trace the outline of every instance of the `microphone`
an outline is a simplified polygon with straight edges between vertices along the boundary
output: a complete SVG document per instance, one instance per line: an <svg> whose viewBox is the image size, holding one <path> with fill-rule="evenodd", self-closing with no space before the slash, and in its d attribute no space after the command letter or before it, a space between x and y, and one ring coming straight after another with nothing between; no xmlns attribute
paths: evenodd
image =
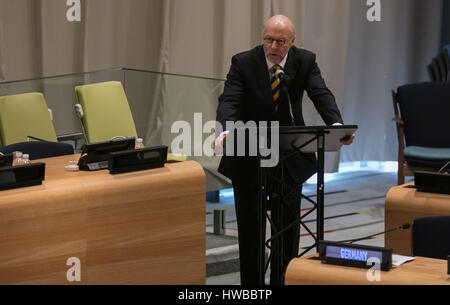
<svg viewBox="0 0 450 305"><path fill-rule="evenodd" d="M297 125L295 123L294 114L293 116L292 104L289 92L286 84L288 80L289 82L289 76L281 69L280 69L275 72L275 76L279 79L281 83L282 89L285 93L288 101L289 109L289 113L291 121L291 125L293 126Z"/></svg>
<svg viewBox="0 0 450 305"><path fill-rule="evenodd" d="M336 242L349 243L353 243L359 241L365 240L367 239L371 239L376 236L388 233L399 230L406 230L410 228L412 226L408 223L405 223L399 226L382 232L366 236L359 238L347 240L338 241Z"/></svg>
<svg viewBox="0 0 450 305"><path fill-rule="evenodd" d="M28 135L27 136L27 141L33 140L38 141L44 142L48 142L49 141L40 138Z"/></svg>
<svg viewBox="0 0 450 305"><path fill-rule="evenodd" d="M275 72L275 76L279 79L280 79L281 82L284 83L289 80L289 77L285 74L284 70L280 69Z"/></svg>

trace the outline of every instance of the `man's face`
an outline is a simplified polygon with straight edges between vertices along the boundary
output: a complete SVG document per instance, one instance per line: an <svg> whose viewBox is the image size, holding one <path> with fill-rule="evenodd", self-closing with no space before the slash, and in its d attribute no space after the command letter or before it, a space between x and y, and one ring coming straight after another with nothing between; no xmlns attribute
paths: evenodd
<svg viewBox="0 0 450 305"><path fill-rule="evenodd" d="M291 28L284 24L275 23L277 24L270 24L266 25L263 36L264 42L263 44L266 57L268 58L268 60L274 64L279 64L286 55L293 44L295 39L294 35Z"/></svg>

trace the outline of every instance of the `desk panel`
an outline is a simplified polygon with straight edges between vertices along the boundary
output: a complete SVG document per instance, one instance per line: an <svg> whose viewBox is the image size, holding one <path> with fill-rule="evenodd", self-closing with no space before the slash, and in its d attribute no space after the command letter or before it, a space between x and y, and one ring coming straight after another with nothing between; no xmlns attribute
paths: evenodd
<svg viewBox="0 0 450 305"><path fill-rule="evenodd" d="M331 285L356 284L368 285L377 284L423 284L450 285L450 280L447 274L447 261L421 257L417 257L416 260L406 263L399 267L386 272L381 270L381 282L370 282L367 278L368 269L340 266L327 264L323 264L318 260L314 260L307 258L301 258L293 259L288 266L285 283L289 285L320 285L327 284Z"/></svg>
<svg viewBox="0 0 450 305"><path fill-rule="evenodd" d="M70 266L66 266L67 258L76 257L81 261L81 284L205 284L205 177L202 167L194 161L169 164L162 168L110 176L108 171L84 172L66 172L63 166L77 155L46 159L46 179L43 185L0 192L0 283L48 283L67 284L66 273Z"/></svg>
<svg viewBox="0 0 450 305"><path fill-rule="evenodd" d="M450 215L450 195L418 192L413 188L407 187L407 185L402 185L391 188L386 196L385 207L385 226L386 230L394 228L404 223L409 223L412 225L414 219L419 217L436 216ZM412 255L412 229L407 230L399 230L385 234L385 247L393 249L394 253L405 255Z"/></svg>

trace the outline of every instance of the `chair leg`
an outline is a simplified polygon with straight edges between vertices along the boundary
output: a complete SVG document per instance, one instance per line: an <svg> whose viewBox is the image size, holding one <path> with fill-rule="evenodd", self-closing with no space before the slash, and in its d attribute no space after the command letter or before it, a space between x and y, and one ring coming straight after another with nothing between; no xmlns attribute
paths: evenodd
<svg viewBox="0 0 450 305"><path fill-rule="evenodd" d="M398 177L397 184L400 185L404 184L405 182L405 174L403 161L402 163L398 162Z"/></svg>

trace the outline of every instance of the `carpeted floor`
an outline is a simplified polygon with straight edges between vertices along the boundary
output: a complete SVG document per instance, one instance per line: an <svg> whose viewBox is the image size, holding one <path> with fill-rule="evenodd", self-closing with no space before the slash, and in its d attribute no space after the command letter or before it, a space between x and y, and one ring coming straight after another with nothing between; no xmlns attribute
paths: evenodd
<svg viewBox="0 0 450 305"><path fill-rule="evenodd" d="M333 180L326 183L325 188L325 240L344 240L366 236L384 231L384 200L388 189L396 184L396 174L377 171L368 170L336 174ZM232 190L225 190L221 192L220 203L207 203L206 228L207 235L206 239L207 249L207 284L239 284L239 268L237 238L237 229ZM225 235L213 235L214 230L213 215L213 210L223 210L225 214ZM314 241L302 227L299 252L311 245ZM375 238L358 242L363 244L380 246L384 246L384 235ZM315 184L304 184L303 193L315 200ZM311 231L316 232L315 211L306 218L306 222ZM302 215L308 212L313 205L306 200L302 200ZM271 232L267 232L268 237Z"/></svg>

